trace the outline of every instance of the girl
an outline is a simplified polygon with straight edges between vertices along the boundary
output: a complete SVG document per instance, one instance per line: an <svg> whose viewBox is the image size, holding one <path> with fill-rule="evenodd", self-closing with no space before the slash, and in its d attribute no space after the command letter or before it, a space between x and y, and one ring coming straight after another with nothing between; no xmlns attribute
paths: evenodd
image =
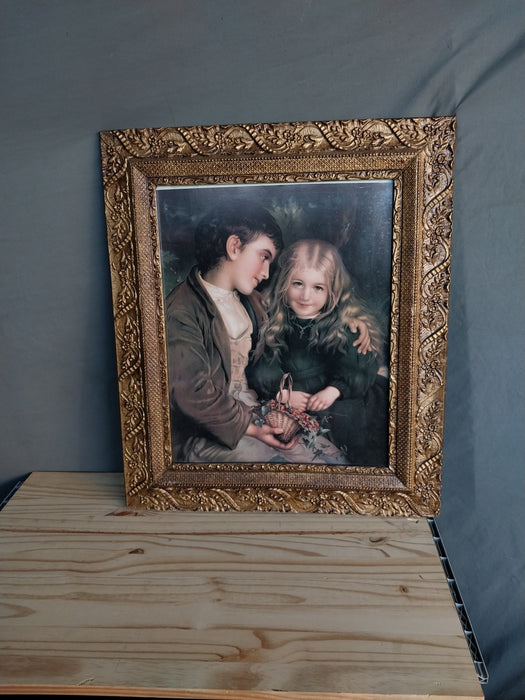
<svg viewBox="0 0 525 700"><path fill-rule="evenodd" d="M278 272L267 294L269 321L266 333L266 348L262 357L250 370L249 383L263 400L275 397L284 373L290 373L293 381L291 395L282 398L290 401L293 408L314 413L319 421L327 426L329 439L346 453L349 464L386 467L388 463L388 380L378 372L383 340L377 323L354 292L351 280L335 247L323 240L298 240L281 255ZM367 322L372 350L363 355L355 345L358 334L354 331L356 319Z"/></svg>

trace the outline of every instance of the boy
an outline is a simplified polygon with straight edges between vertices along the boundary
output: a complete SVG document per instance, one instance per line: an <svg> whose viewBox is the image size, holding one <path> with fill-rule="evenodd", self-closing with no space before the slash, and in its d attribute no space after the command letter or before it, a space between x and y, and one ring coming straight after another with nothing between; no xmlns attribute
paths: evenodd
<svg viewBox="0 0 525 700"><path fill-rule="evenodd" d="M186 280L169 295L166 304L166 325L173 456L175 460L194 462L317 462L344 463L342 454L328 440L322 455L317 457L296 438L284 445L276 436L281 430L252 422L252 408L257 402L257 396L247 385L245 371L247 365L260 357L264 346L264 334L267 318L257 286L269 276L270 266L282 247L282 234L280 228L269 212L260 206L237 203L218 206L201 221L195 234L195 251L197 266L190 271Z"/></svg>

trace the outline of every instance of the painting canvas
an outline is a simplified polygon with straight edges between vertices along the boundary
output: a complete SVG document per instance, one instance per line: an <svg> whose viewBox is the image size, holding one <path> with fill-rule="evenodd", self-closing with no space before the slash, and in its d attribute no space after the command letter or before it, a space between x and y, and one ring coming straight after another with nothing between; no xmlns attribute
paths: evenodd
<svg viewBox="0 0 525 700"><path fill-rule="evenodd" d="M254 202L263 206L273 215L282 230L285 249L298 241L325 241L337 249L359 297L365 301L382 332L376 371L381 373L385 396L387 391L388 363L388 330L390 311L393 191L391 181L373 180L333 183L192 187L161 187L157 189L157 205L164 295L167 300L174 288L186 279L187 274L196 263L194 252L194 233L200 219L223 203L237 207ZM341 460L350 464L387 467L388 463L387 437L388 433L388 408L387 401L372 405L372 390L368 387L350 400L334 402L329 410L310 412L320 428L341 451ZM323 381L318 373L314 381L307 381L304 374L313 371L310 365L296 374L297 363L285 356L280 361L280 374L290 373L296 389L322 389ZM345 370L334 366L340 353L326 351L330 372L323 379L327 382ZM269 295L270 280L262 280L259 290ZM383 447L368 451L360 444L367 441ZM366 411L380 413L365 425ZM257 395L257 400L276 398L267 391L264 396ZM301 327L303 337L305 357L308 339ZM339 427L333 437L334 413ZM183 454L173 454L175 461L185 459ZM310 440L307 432L300 436L302 442ZM232 450L229 460L239 461ZM376 453L376 465L369 456ZM351 447L357 443L361 446L360 451ZM255 376L255 392L260 384ZM290 462L298 462L292 452ZM271 276L277 275L276 269L271 269ZM383 435L375 435L373 431L381 431ZM350 348L354 355L358 351Z"/></svg>

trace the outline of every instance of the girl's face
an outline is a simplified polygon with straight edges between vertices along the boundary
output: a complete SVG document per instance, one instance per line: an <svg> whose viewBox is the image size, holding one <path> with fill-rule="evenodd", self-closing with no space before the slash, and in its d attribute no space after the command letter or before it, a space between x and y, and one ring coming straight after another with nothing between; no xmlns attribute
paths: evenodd
<svg viewBox="0 0 525 700"><path fill-rule="evenodd" d="M328 299L328 287L325 275L322 271L309 267L301 267L293 270L291 275L290 282L286 295L286 301L294 313L300 318L308 319L316 317L326 304Z"/></svg>

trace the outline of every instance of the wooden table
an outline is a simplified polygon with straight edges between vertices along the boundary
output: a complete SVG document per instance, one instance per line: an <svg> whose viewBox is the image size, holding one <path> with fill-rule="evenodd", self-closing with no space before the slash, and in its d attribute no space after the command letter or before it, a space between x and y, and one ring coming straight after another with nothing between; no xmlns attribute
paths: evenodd
<svg viewBox="0 0 525 700"><path fill-rule="evenodd" d="M133 511L126 508L121 474L95 473L33 472L1 511L1 619L0 693L5 694L60 694L189 698L267 699L390 698L483 698L483 694L427 520L315 514L211 513Z"/></svg>

